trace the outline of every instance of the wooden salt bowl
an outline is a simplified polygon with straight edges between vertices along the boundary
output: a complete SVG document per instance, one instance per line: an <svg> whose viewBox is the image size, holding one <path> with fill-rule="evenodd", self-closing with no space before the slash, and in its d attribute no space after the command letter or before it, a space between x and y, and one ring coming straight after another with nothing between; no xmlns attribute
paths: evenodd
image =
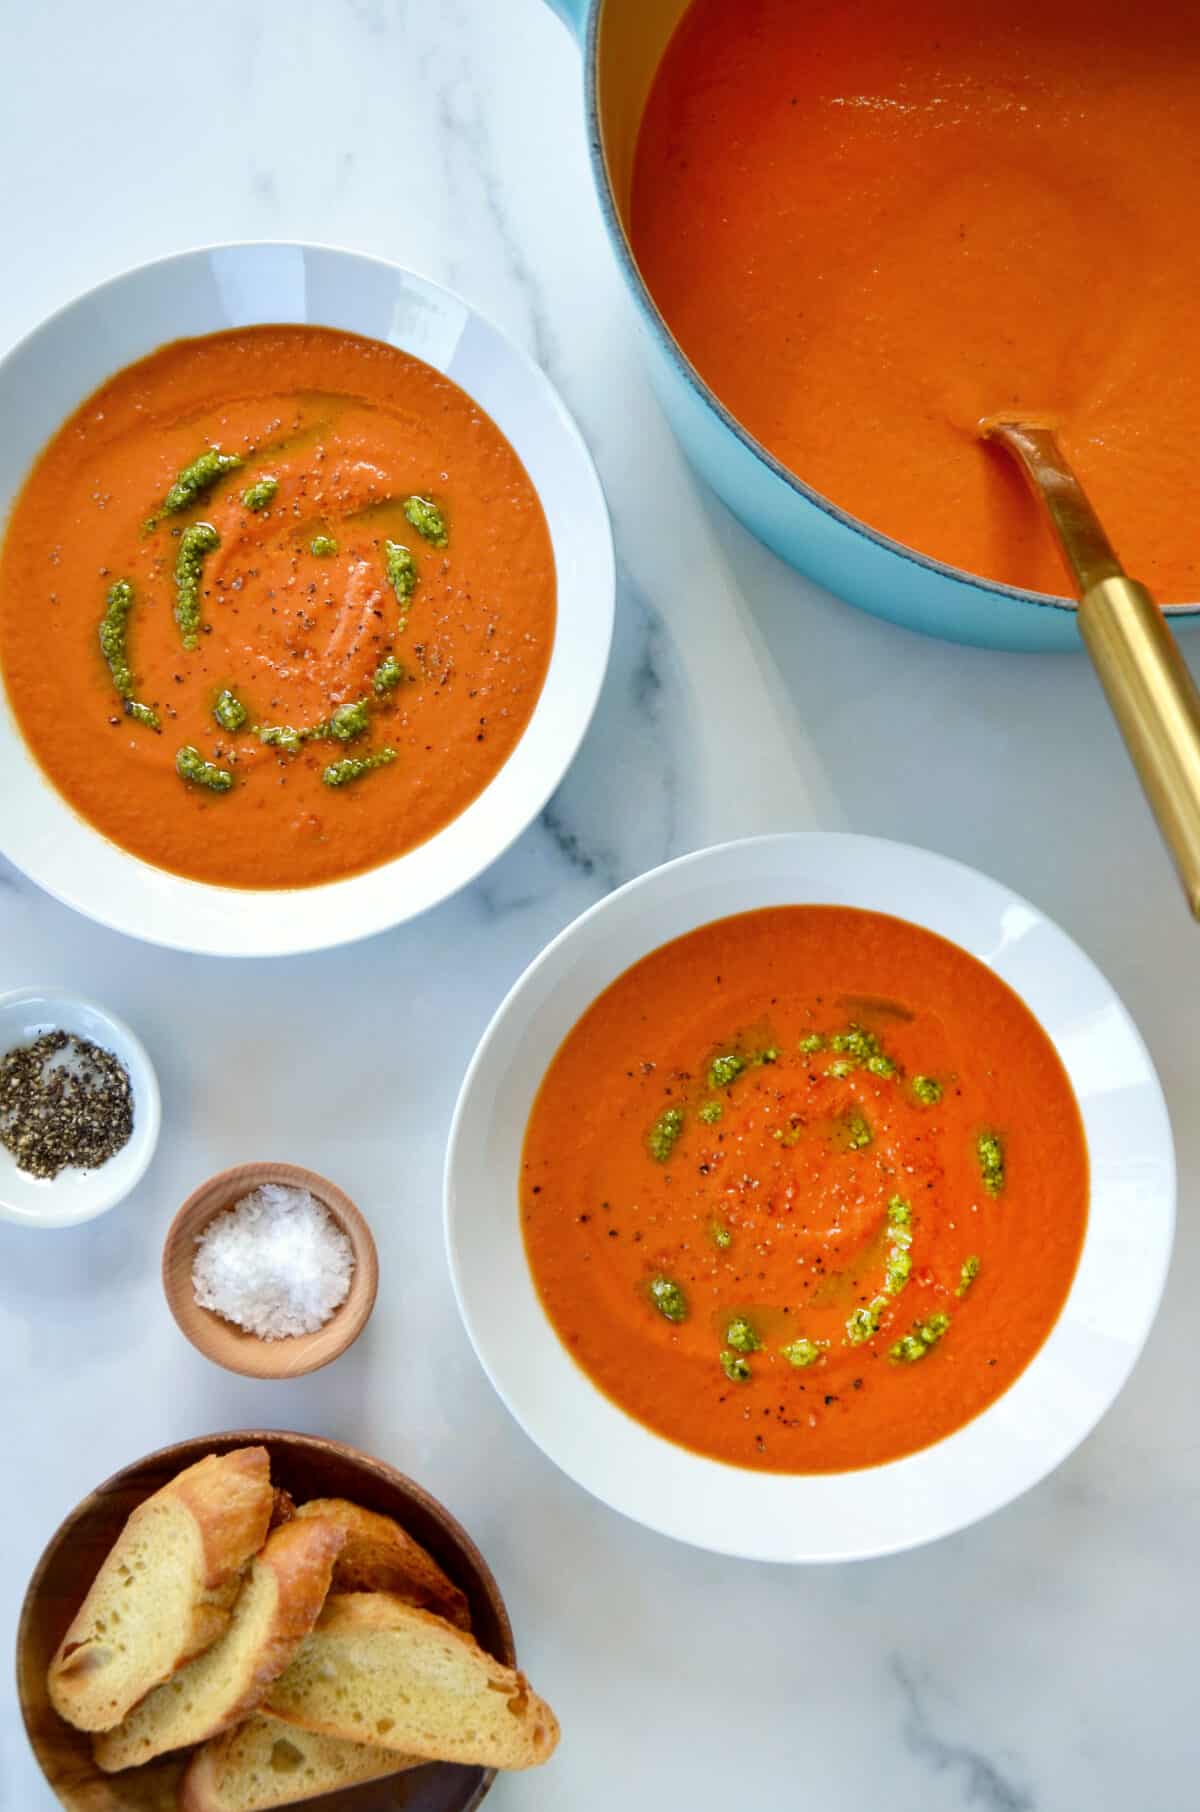
<svg viewBox="0 0 1200 1812"><path fill-rule="evenodd" d="M345 1192L309 1168L283 1163L259 1162L243 1164L220 1172L194 1191L178 1211L167 1232L162 1261L163 1288L173 1316L188 1340L209 1359L231 1371L263 1379L286 1379L304 1375L332 1362L358 1338L374 1306L378 1282L378 1259L370 1227ZM196 1238L215 1217L267 1182L308 1190L328 1211L351 1242L355 1264L348 1297L324 1326L313 1333L266 1341L196 1303L191 1282Z"/></svg>

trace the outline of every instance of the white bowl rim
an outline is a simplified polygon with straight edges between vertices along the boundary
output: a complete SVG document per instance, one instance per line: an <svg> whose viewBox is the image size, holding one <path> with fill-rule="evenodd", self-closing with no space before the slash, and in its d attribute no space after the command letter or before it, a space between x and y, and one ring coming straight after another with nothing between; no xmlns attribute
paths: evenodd
<svg viewBox="0 0 1200 1812"><path fill-rule="evenodd" d="M598 472L578 425L548 374L487 313L449 287L393 259L321 241L266 237L194 244L116 271L64 301L0 353L0 383L9 367L78 311L84 326L87 308L152 275L217 257L291 253L383 273L439 299L489 335L553 421L585 494L582 507L570 511L571 541L585 548L593 583L578 607L572 633L590 643L561 690L571 723L554 731L546 709L552 674L560 681L568 626L564 603L565 529L557 533L542 488L535 483L551 532L558 582L555 639L544 687L522 738L481 794L439 832L403 855L364 872L312 887L256 890L209 885L160 869L109 840L66 802L32 755L14 719L0 673L0 755L16 753L24 784L33 788L78 857L119 867L148 903L116 910L81 881L76 863L47 852L48 837L18 839L0 811L0 851L51 897L105 926L145 942L201 955L283 956L333 948L376 935L436 907L476 879L536 820L567 771L591 723L607 669L615 623L616 564L607 505ZM498 790L543 714L557 747L536 765L519 809L498 818L492 807ZM485 832L474 851L454 851L451 877L403 899L404 879L434 846L444 849L479 828ZM169 332L143 335L140 350L106 367L68 407L73 408L106 379L173 338L193 336ZM446 372L493 420L524 460L514 427L458 377ZM0 542L7 530L9 516L29 463L17 484L0 497ZM304 924L288 932L284 922L287 905L298 902ZM197 915L193 929L178 929L177 912ZM274 324L286 314L257 314L252 324ZM341 330L380 338L367 327L342 325ZM215 321L200 333L219 331L226 323ZM319 916L320 930L306 922Z"/></svg>
<svg viewBox="0 0 1200 1812"><path fill-rule="evenodd" d="M38 1197L46 1202L46 1209L26 1214L13 1206L5 1193L6 1185L0 1177L0 1219L33 1230L68 1228L98 1218L126 1199L141 1182L155 1154L161 1130L161 1095L156 1072L142 1041L122 1018L93 1000L62 988L32 985L0 993L0 1024L10 1009L39 1003L69 1019L89 1016L111 1032L114 1053L128 1070L134 1095L135 1120L130 1161L105 1183L107 1164L94 1171L71 1175L70 1186L78 1200L75 1207L53 1205L56 1178L36 1185ZM117 1153L109 1163L117 1163L123 1154ZM0 1041L0 1053L9 1048Z"/></svg>
<svg viewBox="0 0 1200 1812"><path fill-rule="evenodd" d="M496 1010L468 1066L452 1118L444 1174L444 1221L447 1258L459 1311L481 1364L510 1413L556 1465L610 1507L671 1538L739 1558L798 1564L877 1558L944 1538L1001 1509L1045 1478L1085 1440L1117 1397L1145 1345L1165 1288L1175 1225L1176 1165L1168 1111L1149 1051L1126 1007L1086 953L1041 910L1003 884L960 862L902 842L840 831L770 833L695 850L636 877L577 916L527 967ZM508 1176L509 1238L520 1254L503 1278L506 1334L485 1325L487 1292L470 1275L471 1218L481 1199L459 1185L469 1149L485 1147L481 1123L492 1110L493 1070L509 1057L498 1048L531 988L555 986L549 974L607 918L709 865L803 852L807 870L837 871L840 861L916 862L936 903L926 915L852 897L841 902L907 919L947 936L938 886L966 888L1044 939L1103 1006L1106 1030L1117 1036L1144 1124L1144 1150L1131 1156L1133 1194L1143 1173L1152 1214L1138 1220L1130 1249L1098 1254L1108 1287L1132 1279L1137 1298L1127 1324L1092 1328L1100 1224L1096 1134L1120 1116L1111 1096L1102 1121L1089 1111L1072 1057L1057 1046L1077 1095L1088 1138L1092 1187L1087 1234L1071 1290L1051 1334L1011 1386L985 1410L942 1441L884 1465L837 1474L795 1475L753 1472L693 1453L643 1427L596 1388L558 1340L533 1289L519 1231L515 1174ZM1061 1350L1065 1329L1094 1343L1103 1378L1063 1369ZM505 1341L519 1323L525 1343L536 1342L545 1389L529 1391L530 1356L518 1381ZM675 929L642 938L641 955L700 924L755 907L749 904L688 915ZM1020 1420L1051 1386L1056 1396L1031 1448ZM744 1504L741 1531L707 1513L712 1494ZM588 988L589 1001L639 957L625 954ZM531 1098L558 1043L578 1017L578 1008L534 1068ZM1047 1030L1045 1009L1004 976ZM854 888L832 885L811 903L831 903ZM988 1448L1002 1431L1003 1467L989 1463ZM676 1489L656 1494L649 1475L670 1477ZM602 1450L618 1441L621 1465L606 1465ZM879 1502L861 1527L863 1491ZM946 1489L957 1482L965 1487L951 1503ZM524 1275L527 1301L516 1288L518 1270Z"/></svg>

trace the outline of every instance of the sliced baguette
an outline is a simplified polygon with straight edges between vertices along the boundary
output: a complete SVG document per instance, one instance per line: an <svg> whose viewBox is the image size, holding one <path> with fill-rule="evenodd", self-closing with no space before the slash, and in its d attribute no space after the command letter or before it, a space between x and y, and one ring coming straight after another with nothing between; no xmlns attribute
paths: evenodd
<svg viewBox="0 0 1200 1812"><path fill-rule="evenodd" d="M115 1729L94 1738L95 1763L106 1773L141 1764L186 1744L201 1742L239 1722L258 1706L273 1681L287 1666L316 1621L330 1583L334 1561L345 1537L334 1525L314 1520L284 1523L271 1534L261 1555L255 1558L226 1633L215 1644L144 1698Z"/></svg>
<svg viewBox="0 0 1200 1812"><path fill-rule="evenodd" d="M257 1714L238 1727L206 1743L193 1757L181 1786L178 1812L261 1812L419 1766L420 1761L380 1747L318 1735Z"/></svg>
<svg viewBox="0 0 1200 1812"><path fill-rule="evenodd" d="M300 1518L315 1516L338 1523L348 1537L336 1564L331 1590L335 1593L388 1591L416 1607L430 1610L460 1628L470 1629L470 1617L465 1594L449 1579L430 1555L392 1518L362 1508L344 1499L320 1499L307 1502L295 1512Z"/></svg>
<svg viewBox="0 0 1200 1812"><path fill-rule="evenodd" d="M390 1593L333 1595L292 1664L268 1692L264 1708L270 1715L315 1733L374 1744L422 1758L522 1770L546 1762L558 1742L558 1723L549 1707L533 1693L523 1675L495 1661L467 1634Z"/></svg>
<svg viewBox="0 0 1200 1812"><path fill-rule="evenodd" d="M81 1730L101 1731L113 1728L144 1695L217 1639L227 1627L244 1569L265 1539L273 1501L267 1449L259 1446L208 1456L185 1470L133 1510L49 1665L47 1684L51 1703L59 1714Z"/></svg>

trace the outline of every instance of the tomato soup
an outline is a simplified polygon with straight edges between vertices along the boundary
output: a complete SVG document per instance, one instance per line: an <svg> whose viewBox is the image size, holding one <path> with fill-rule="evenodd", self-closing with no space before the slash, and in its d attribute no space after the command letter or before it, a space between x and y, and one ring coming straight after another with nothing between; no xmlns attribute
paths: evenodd
<svg viewBox="0 0 1200 1812"><path fill-rule="evenodd" d="M1062 1063L1028 1008L989 970L952 944L909 923L852 909L804 906L767 909L711 923L659 949L621 976L588 1010L559 1049L539 1090L525 1140L519 1202L528 1260L548 1318L580 1367L620 1406L666 1438L734 1465L787 1473L844 1471L892 1460L945 1437L995 1400L1027 1365L1057 1320L1076 1269L1087 1219L1088 1167L1080 1115Z"/></svg>
<svg viewBox="0 0 1200 1812"><path fill-rule="evenodd" d="M1165 602L1200 599L1200 543L1191 506L1200 406L1200 188L1200 12L1178 0L1065 0L1050 10L1035 0L838 0L693 0L665 53L644 114L633 181L631 239L646 282L685 352L725 405L773 455L831 500L900 542L984 577L1060 595L1068 588L1048 531L1005 456L975 439L978 418L1018 408L1052 421L1129 567Z"/></svg>
<svg viewBox="0 0 1200 1812"><path fill-rule="evenodd" d="M15 505L0 559L0 663L14 712L36 760L75 809L108 837L153 864L199 880L239 887L282 888L332 881L403 854L455 819L499 771L526 727L544 682L555 632L555 568L547 525L530 479L500 429L455 384L421 361L376 341L308 326L257 327L169 345L108 381L67 421L42 454Z"/></svg>

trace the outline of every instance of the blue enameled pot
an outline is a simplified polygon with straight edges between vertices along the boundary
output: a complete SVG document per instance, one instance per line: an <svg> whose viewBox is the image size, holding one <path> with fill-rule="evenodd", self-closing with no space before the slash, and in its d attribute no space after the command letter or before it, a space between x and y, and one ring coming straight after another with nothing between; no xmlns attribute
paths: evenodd
<svg viewBox="0 0 1200 1812"><path fill-rule="evenodd" d="M725 408L677 345L639 273L627 232L627 212L637 135L646 98L661 56L688 0L549 0L583 45L585 103L593 172L603 217L648 343L650 376L661 403L692 464L740 519L778 555L834 593L869 612L931 635L989 647L1034 651L1068 650L1079 646L1073 601L986 581L924 555L880 533L831 502L779 463ZM1171 623L1180 628L1200 618L1200 604L1168 607Z"/></svg>

